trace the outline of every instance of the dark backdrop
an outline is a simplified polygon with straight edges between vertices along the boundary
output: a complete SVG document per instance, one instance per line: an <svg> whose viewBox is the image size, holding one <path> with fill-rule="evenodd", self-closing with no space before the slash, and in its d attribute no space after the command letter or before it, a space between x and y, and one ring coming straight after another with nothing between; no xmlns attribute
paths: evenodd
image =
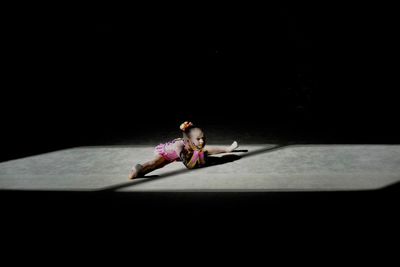
<svg viewBox="0 0 400 267"><path fill-rule="evenodd" d="M2 103L3 123L3 155L32 150L42 150L68 146L110 142L114 139L134 140L135 136L150 134L166 128L176 129L180 122L188 119L203 125L231 125L231 129L252 134L266 132L278 138L309 140L335 142L398 143L396 124L398 109L395 94L397 83L396 21L390 7L308 5L266 6L204 5L195 7L151 6L114 6L98 4L94 5L44 7L35 5L10 8L4 38L7 49L3 50L5 66Z"/></svg>

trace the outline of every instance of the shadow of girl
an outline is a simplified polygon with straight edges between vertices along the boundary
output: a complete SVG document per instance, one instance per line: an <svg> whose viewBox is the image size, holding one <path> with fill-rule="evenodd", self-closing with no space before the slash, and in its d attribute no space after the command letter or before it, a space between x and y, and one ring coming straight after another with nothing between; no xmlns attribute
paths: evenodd
<svg viewBox="0 0 400 267"><path fill-rule="evenodd" d="M219 157L213 156L209 156L208 155L206 164L201 168L205 168L217 165L219 165L235 161L241 159L242 157L238 155L232 154L228 154Z"/></svg>
<svg viewBox="0 0 400 267"><path fill-rule="evenodd" d="M160 179L180 174L191 171L196 171L196 169L191 170L185 168L158 175L149 175L139 179L135 179L132 183L132 181L124 183L114 185L102 188L95 191L112 191L123 188L127 187L136 186L136 185L157 180ZM232 154L228 154L220 157L212 156L208 156L206 165L202 166L203 167L197 169L200 169L232 162L240 159L242 157L237 155Z"/></svg>
<svg viewBox="0 0 400 267"><path fill-rule="evenodd" d="M240 159L244 157L255 156L264 153L272 152L277 150L282 149L288 146L287 144L281 144L279 145L275 145L269 146L248 152L248 150L236 150L233 152L246 152L240 156L233 154L227 154L219 157L215 156L208 156L206 165L202 166L203 169L209 167L223 164L235 161ZM176 170L159 175L151 175L131 181L101 188L94 191L101 191L105 192L110 191L114 191L122 188L136 186L145 183L154 181L168 177L188 172L189 171L196 171L196 169L190 170L186 169L187 168ZM202 168L197 168L198 169Z"/></svg>

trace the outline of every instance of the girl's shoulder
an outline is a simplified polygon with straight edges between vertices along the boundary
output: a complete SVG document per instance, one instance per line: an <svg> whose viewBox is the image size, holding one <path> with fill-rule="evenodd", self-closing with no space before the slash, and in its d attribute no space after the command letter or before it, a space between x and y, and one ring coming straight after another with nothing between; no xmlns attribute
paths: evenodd
<svg viewBox="0 0 400 267"><path fill-rule="evenodd" d="M185 143L184 142L183 138L177 138L172 141L175 145L175 146L179 147L183 147Z"/></svg>
<svg viewBox="0 0 400 267"><path fill-rule="evenodd" d="M185 147L185 143L183 139L184 138L178 138L173 140L174 144L174 149L179 156L181 152Z"/></svg>

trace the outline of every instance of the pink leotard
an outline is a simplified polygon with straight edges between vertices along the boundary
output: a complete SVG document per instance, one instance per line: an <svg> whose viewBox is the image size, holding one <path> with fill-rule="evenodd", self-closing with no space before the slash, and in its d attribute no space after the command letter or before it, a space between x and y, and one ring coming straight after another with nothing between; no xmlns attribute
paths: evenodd
<svg viewBox="0 0 400 267"><path fill-rule="evenodd" d="M182 145L183 147L184 143L184 140L180 138L178 138L164 144L160 144L157 146L156 147L154 153L160 155L165 159L172 162L177 160L180 158L176 150L176 142L180 142Z"/></svg>

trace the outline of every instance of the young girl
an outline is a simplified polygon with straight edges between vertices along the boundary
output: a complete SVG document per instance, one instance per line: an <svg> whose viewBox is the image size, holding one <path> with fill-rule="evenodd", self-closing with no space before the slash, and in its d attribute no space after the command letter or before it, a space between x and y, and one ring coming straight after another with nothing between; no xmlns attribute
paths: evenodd
<svg viewBox="0 0 400 267"><path fill-rule="evenodd" d="M205 165L207 159L207 155L222 153L227 153L231 152L239 146L235 140L230 147L214 147L206 146L205 136L203 132L200 128L196 127L190 122L186 121L179 126L183 133L183 138L178 138L164 144L158 145L155 149L155 158L143 164L138 164L132 168L128 179L133 179L139 177L141 177L150 172L163 167L168 164L178 160L181 160L188 169L191 169L201 167Z"/></svg>

